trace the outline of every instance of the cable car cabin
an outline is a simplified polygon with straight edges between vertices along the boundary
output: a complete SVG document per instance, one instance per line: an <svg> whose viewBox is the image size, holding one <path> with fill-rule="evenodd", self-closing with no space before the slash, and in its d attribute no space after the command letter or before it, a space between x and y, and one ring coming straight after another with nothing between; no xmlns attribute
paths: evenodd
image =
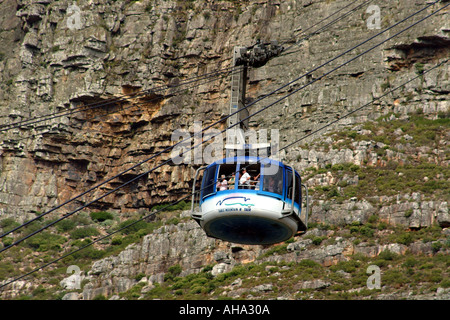
<svg viewBox="0 0 450 320"><path fill-rule="evenodd" d="M302 215L302 190L301 177L292 167L271 159L247 156L222 159L197 170L194 181L192 200L192 216L204 230L208 236L235 243L254 245L263 245L279 243L288 239L300 232L306 232L308 208ZM196 199L196 187L197 177L200 171L204 171L198 196L199 207L194 211Z"/></svg>

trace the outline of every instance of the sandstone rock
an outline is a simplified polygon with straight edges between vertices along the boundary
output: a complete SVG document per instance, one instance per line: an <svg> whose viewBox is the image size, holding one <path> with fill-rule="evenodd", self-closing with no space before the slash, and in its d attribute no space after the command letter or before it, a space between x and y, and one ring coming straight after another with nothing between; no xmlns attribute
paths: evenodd
<svg viewBox="0 0 450 320"><path fill-rule="evenodd" d="M177 88L183 81L230 66L232 48L237 45L253 45L259 37L287 41L287 46L299 40L298 32L316 23L317 19L343 7L340 1L249 1L237 7L229 1L118 1L104 0L75 2L81 11L80 29L68 28L69 3L46 0L7 0L0 3L0 75L0 125L62 112L66 115L4 132L0 151L0 219L11 217L22 222L34 217L37 211L44 212L141 161L172 145L170 134L180 127L191 127L196 119L207 125L229 113L229 76ZM448 54L448 37L442 28L447 22L447 15L441 14L420 25L420 40L416 32L405 33L383 46L251 118L252 128L279 128L281 145L287 145L384 93L387 86L391 88L417 75L415 63L429 68ZM150 283L162 283L169 266L178 263L183 266L183 275L201 271L205 265L216 263L213 269L215 275L231 270L235 264L253 261L264 249L243 247L239 250L206 237L195 223L184 223L174 227L167 227L143 238L141 243L127 247L121 254L96 261L92 266L81 299L91 299L97 295L112 296L133 286L137 274L144 273ZM362 125L383 115L389 121L407 118L409 114L418 112L434 118L448 113L449 68L439 68L371 106L283 151L280 158L300 169L323 168L328 164L352 163L362 167L386 165L386 160L376 152L387 146L379 141L356 141L340 146L342 141L326 134L352 128L359 136L373 134ZM374 194L372 199L347 199L340 203L315 198L310 221L340 226L355 222L366 223L373 214L387 222L413 228L429 227L436 222L442 227L450 227L448 200L423 197L420 193L406 195L399 189L399 198ZM355 14L336 28L319 32L265 65L249 72L248 97L255 100L262 97L363 40L369 31L360 15ZM163 166L146 176L145 181L132 185L133 192L119 192L103 199L101 206L125 215L149 208L161 202L170 202L189 192L194 170L189 166ZM292 260L311 259L325 265L336 264L352 252L373 256L386 249L402 254L406 247L396 244L385 247L363 243L356 245L342 239L331 245L313 247L312 240L301 238L287 246L288 254L268 258ZM439 147L434 150L428 146L410 147L415 137L397 130L394 134L396 141L386 152L385 158L401 162L410 156L444 166L450 164L446 156L448 136L439 137ZM334 185L340 182L355 186L360 181L357 175L347 175L340 180L329 171L305 181L309 187ZM251 108L255 111L323 74L323 68L286 87ZM394 7L384 0L379 0L386 18L410 14L418 9L414 2L402 0ZM122 178L131 178L161 163L168 155L161 155ZM407 248L419 252L429 252L431 244L414 243ZM96 191L97 196L118 186L116 180ZM15 294L30 285L18 282ZM306 286L324 287L324 283L311 283ZM312 230L311 235L322 236L318 230Z"/></svg>
<svg viewBox="0 0 450 320"><path fill-rule="evenodd" d="M227 272L231 270L231 268L230 264L222 263L217 263L213 268L211 272L212 275L215 276L219 275L219 274Z"/></svg>
<svg viewBox="0 0 450 320"><path fill-rule="evenodd" d="M256 286L252 289L255 291L260 292L265 292L272 291L273 289L273 285L271 284L264 284Z"/></svg>
<svg viewBox="0 0 450 320"><path fill-rule="evenodd" d="M80 295L78 293L74 292L72 292L65 294L62 298L62 300L80 300Z"/></svg>
<svg viewBox="0 0 450 320"><path fill-rule="evenodd" d="M322 280L318 279L314 280L308 281L304 281L301 286L302 289L323 289L331 285L331 284Z"/></svg>

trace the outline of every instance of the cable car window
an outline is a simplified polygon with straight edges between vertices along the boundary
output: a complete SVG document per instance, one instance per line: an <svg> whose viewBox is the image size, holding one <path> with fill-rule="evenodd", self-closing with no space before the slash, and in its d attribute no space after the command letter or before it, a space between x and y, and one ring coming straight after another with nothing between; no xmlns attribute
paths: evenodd
<svg viewBox="0 0 450 320"><path fill-rule="evenodd" d="M283 194L283 169L282 171L279 167L275 174L273 168L274 164L269 165L271 166L270 170L264 171L263 180L263 187L262 191L264 191L274 193L281 195ZM267 171L270 174L266 174Z"/></svg>
<svg viewBox="0 0 450 320"><path fill-rule="evenodd" d="M286 169L286 175L287 195L287 199L292 199L293 183L293 177L292 170L288 169ZM295 191L294 202L298 203L299 205L301 202L301 179L300 177L297 173L295 176Z"/></svg>
<svg viewBox="0 0 450 320"><path fill-rule="evenodd" d="M216 185L216 173L217 165L213 165L205 170L202 182L201 197L203 198L211 194L215 193Z"/></svg>
<svg viewBox="0 0 450 320"><path fill-rule="evenodd" d="M293 178L292 172L290 169L286 169L286 179L287 193L286 198L288 199L292 199L293 183L293 181L292 176ZM296 184L296 189L298 188Z"/></svg>
<svg viewBox="0 0 450 320"><path fill-rule="evenodd" d="M296 174L295 177L296 179L295 184L296 188L295 193L295 199L294 201L299 204L301 204L301 190L302 192L301 185L301 180L300 176Z"/></svg>
<svg viewBox="0 0 450 320"><path fill-rule="evenodd" d="M259 181L261 169L261 165L262 164L258 163L253 164L243 163L240 167L241 169L239 173L239 184L238 184L240 189L254 189L259 190Z"/></svg>
<svg viewBox="0 0 450 320"><path fill-rule="evenodd" d="M236 180L235 178L236 172L236 165L234 164L221 164L219 168L218 178L217 185L217 191L221 191L234 189Z"/></svg>

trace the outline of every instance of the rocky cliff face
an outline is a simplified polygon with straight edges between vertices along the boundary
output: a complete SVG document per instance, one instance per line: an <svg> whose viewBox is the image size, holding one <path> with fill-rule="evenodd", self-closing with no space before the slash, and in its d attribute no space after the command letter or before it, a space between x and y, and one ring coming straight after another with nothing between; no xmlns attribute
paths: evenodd
<svg viewBox="0 0 450 320"><path fill-rule="evenodd" d="M249 125L255 129L279 129L282 148L418 75L422 76L366 108L281 152L281 157L302 171L313 196L311 221L342 226L357 221L364 223L374 214L386 222L416 229L438 224L444 228L449 226L448 203L448 143L449 139L448 122L438 122L449 115L449 71L448 63L428 73L423 72L449 58L448 8L314 83L309 83L446 4L441 1L410 20L364 44L360 43L425 6L421 1L376 1L380 16L363 5L350 15L301 41L303 30L309 34L323 25L307 30L320 20L350 4L346 1L162 1L59 1L5 0L0 2L0 65L0 125L11 125L1 132L0 219L11 218L23 222L148 159L144 164L105 184L56 212L55 216L77 208L170 158L169 152L150 158L173 144L170 136L176 129L194 130L194 121L202 121L203 127L228 114L230 73L214 74L230 66L233 46L251 46L259 39L277 40L290 49L260 68L252 68L249 73L248 101L255 101L351 48L355 49L252 106L251 113L306 85L303 89L252 118ZM229 268L237 263L255 260L263 248L236 249L206 238L194 224L177 225L171 234L152 234L117 257L100 261L91 268L92 279L84 294L89 299L99 293L108 295L129 289L135 275L141 272L158 282L172 264L181 263L186 274L199 271L204 265L214 263ZM189 192L195 166L168 164L153 171L137 181L91 205L89 210L109 210L123 218L136 214L145 214L156 204L175 200ZM211 72L215 76L182 86L185 81ZM355 249L344 244L338 256Z"/></svg>
<svg viewBox="0 0 450 320"><path fill-rule="evenodd" d="M273 247L245 246L226 243L205 237L194 221L162 228L153 234L144 237L142 242L128 247L118 255L96 261L89 270L80 277L86 284L81 292L66 294L65 299L93 299L100 296L116 299L123 293L137 288L134 298L146 299L146 294L160 285L168 286L171 294L165 298L174 299L173 281L168 280L173 266L180 266L180 271L176 276L180 278L202 273L209 265L211 276L217 279L220 274L232 276L241 265L266 265L266 269L282 267L288 270L301 263L307 261L318 267L339 266L331 273L342 278L343 266L348 262L353 263L358 259L370 261L367 265L361 265L362 273L368 265L378 264L377 257L388 254L398 257L407 256L426 257L429 262L433 256L448 255L448 248L445 250L445 240L435 240L427 242L416 240L404 241L402 237L389 241L384 241L393 235L393 230L383 230L367 229L377 233L376 240L368 240L360 234L350 232L351 236L343 229L312 228L306 237L299 237L288 243ZM226 282L216 289L209 297L214 299L218 297L263 299L267 298L292 299L296 297L305 298L312 297L307 293L298 294L304 289L320 290L340 283L329 274L312 278L303 274L295 275L293 279L279 275L268 282L269 274L259 276L256 272L247 276L254 280L243 286L241 277L235 280L228 287ZM450 294L448 288L441 288L437 295L435 290L423 290L424 295L413 295L414 287L424 286L427 281L399 281L401 286L410 287L403 290L393 290L384 278L384 287L377 299L415 298L420 299L448 299ZM68 277L61 284L69 291L73 288ZM351 288L356 291L365 289L366 282ZM448 277L448 273L442 269L442 277ZM387 278L387 274L392 267L383 269ZM286 283L294 287L285 290ZM443 235L448 237L449 233L447 228ZM344 278L353 276L344 272ZM266 280L258 284L260 277ZM437 269L442 268L436 264Z"/></svg>

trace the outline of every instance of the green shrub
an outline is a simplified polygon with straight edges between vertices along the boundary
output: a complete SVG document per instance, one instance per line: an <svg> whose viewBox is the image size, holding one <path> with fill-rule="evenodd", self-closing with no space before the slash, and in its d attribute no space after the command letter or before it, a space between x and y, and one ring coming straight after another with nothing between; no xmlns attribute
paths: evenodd
<svg viewBox="0 0 450 320"><path fill-rule="evenodd" d="M182 271L181 265L177 264L170 267L169 267L168 271L164 276L164 281L173 281Z"/></svg>
<svg viewBox="0 0 450 320"><path fill-rule="evenodd" d="M340 196L340 194L336 186L333 186L327 194L327 198L331 198Z"/></svg>
<svg viewBox="0 0 450 320"><path fill-rule="evenodd" d="M414 240L412 235L409 233L404 233L400 235L399 235L397 239L397 242L401 244L407 245L411 244Z"/></svg>
<svg viewBox="0 0 450 320"><path fill-rule="evenodd" d="M315 245L320 245L322 242L326 237L315 237L312 239L312 243Z"/></svg>
<svg viewBox="0 0 450 320"><path fill-rule="evenodd" d="M98 222L102 222L106 220L113 220L114 216L110 213L105 211L101 211L99 212L91 212L90 215L91 219Z"/></svg>
<svg viewBox="0 0 450 320"><path fill-rule="evenodd" d="M398 257L398 255L388 250L384 250L378 255L377 260L372 263L380 267L384 267L388 265Z"/></svg>
<svg viewBox="0 0 450 320"><path fill-rule="evenodd" d="M360 234L364 236L371 237L373 236L374 232L374 230L368 226L362 226L359 230Z"/></svg>
<svg viewBox="0 0 450 320"><path fill-rule="evenodd" d="M182 269L180 265L179 264L175 264L177 265L174 265L170 267L169 266L168 272L176 276L179 275L182 271Z"/></svg>
<svg viewBox="0 0 450 320"><path fill-rule="evenodd" d="M11 218L6 218L0 221L0 228L3 229L3 233L7 232L21 225L13 219Z"/></svg>
<svg viewBox="0 0 450 320"><path fill-rule="evenodd" d="M59 250L62 244L64 244L67 240L65 237L47 232L43 232L34 235L25 241L26 246L30 248L40 252L44 252L50 250Z"/></svg>
<svg viewBox="0 0 450 320"><path fill-rule="evenodd" d="M287 248L288 244L284 243L285 244L276 245L266 251L260 258L268 257L274 255L282 255L286 253L287 253Z"/></svg>
<svg viewBox="0 0 450 320"><path fill-rule="evenodd" d="M66 232L71 230L75 227L76 223L73 220L65 219L56 224L56 229L60 232Z"/></svg>
<svg viewBox="0 0 450 320"><path fill-rule="evenodd" d="M99 233L97 229L93 227L86 227L82 228L79 228L72 231L70 235L72 239L80 239L98 235Z"/></svg>
<svg viewBox="0 0 450 320"><path fill-rule="evenodd" d="M73 257L76 259L82 259L97 260L103 258L106 254L106 252L102 250L98 250L91 246L89 246L73 254Z"/></svg>
<svg viewBox="0 0 450 320"><path fill-rule="evenodd" d="M141 221L134 219L130 219L128 220L123 222L119 225L119 229L124 229L120 232L127 235L134 233L135 233L142 229L146 229L148 227L148 223L145 223L147 222L141 220Z"/></svg>
<svg viewBox="0 0 450 320"><path fill-rule="evenodd" d="M191 208L191 204L190 202L186 202L183 200L171 206L168 206L168 204L162 204L156 205L152 207L152 211L156 210L159 211L159 210L166 211L186 210L187 210Z"/></svg>
<svg viewBox="0 0 450 320"><path fill-rule="evenodd" d="M356 226L351 226L350 229L350 233L358 233L360 229L360 227Z"/></svg>
<svg viewBox="0 0 450 320"><path fill-rule="evenodd" d="M303 259L297 264L301 267L316 268L320 268L321 266L320 264L312 260L308 259Z"/></svg>
<svg viewBox="0 0 450 320"><path fill-rule="evenodd" d="M404 267L409 268L415 267L418 263L418 261L413 257L408 257L403 264Z"/></svg>
<svg viewBox="0 0 450 320"><path fill-rule="evenodd" d="M357 271L361 264L360 262L354 260L350 260L348 261L341 261L337 263L337 265L332 267L332 270L335 271L342 270L345 272L349 273L353 273Z"/></svg>
<svg viewBox="0 0 450 320"><path fill-rule="evenodd" d="M450 279L448 278L446 278L442 280L440 284L441 287L447 289L445 288L450 288Z"/></svg>
<svg viewBox="0 0 450 320"><path fill-rule="evenodd" d="M116 237L115 237L111 240L111 244L114 245L120 245L124 242L123 241L122 237L118 236Z"/></svg>
<svg viewBox="0 0 450 320"><path fill-rule="evenodd" d="M203 286L201 285L195 285L191 287L190 293L193 294L198 294L202 293Z"/></svg>
<svg viewBox="0 0 450 320"><path fill-rule="evenodd" d="M170 219L167 221L167 224L177 225L179 222L180 224L180 222L179 218L175 217Z"/></svg>
<svg viewBox="0 0 450 320"><path fill-rule="evenodd" d="M334 165L330 168L334 171L344 170L344 165L342 164L336 164Z"/></svg>
<svg viewBox="0 0 450 320"><path fill-rule="evenodd" d="M8 247L9 246L13 243L14 239L11 237L4 237L2 240L2 242L4 246L4 247Z"/></svg>
<svg viewBox="0 0 450 320"><path fill-rule="evenodd" d="M436 241L432 243L432 249L434 253L438 252L442 247L442 243L438 241Z"/></svg>
<svg viewBox="0 0 450 320"><path fill-rule="evenodd" d="M380 259L387 260L391 261L396 259L397 258L397 254L394 253L389 250L383 250L378 256Z"/></svg>
<svg viewBox="0 0 450 320"><path fill-rule="evenodd" d="M144 273L139 273L139 274L135 276L135 280L138 281L139 281L146 276L145 275Z"/></svg>

